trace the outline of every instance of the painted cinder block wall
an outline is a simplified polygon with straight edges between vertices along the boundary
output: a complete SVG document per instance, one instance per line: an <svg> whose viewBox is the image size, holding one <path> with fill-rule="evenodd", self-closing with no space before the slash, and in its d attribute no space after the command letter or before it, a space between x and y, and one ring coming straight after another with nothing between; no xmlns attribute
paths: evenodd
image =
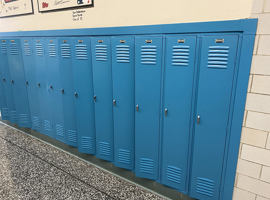
<svg viewBox="0 0 270 200"><path fill-rule="evenodd" d="M270 0L254 0L253 4L251 18L258 18L258 23L257 32L254 49L248 90L246 104L245 115L243 125L239 155L233 200L270 200Z"/></svg>

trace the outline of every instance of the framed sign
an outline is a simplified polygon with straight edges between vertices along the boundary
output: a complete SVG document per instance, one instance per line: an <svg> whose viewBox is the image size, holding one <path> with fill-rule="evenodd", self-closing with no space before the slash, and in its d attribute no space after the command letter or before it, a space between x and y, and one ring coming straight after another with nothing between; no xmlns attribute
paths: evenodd
<svg viewBox="0 0 270 200"><path fill-rule="evenodd" d="M38 0L39 11L42 12L57 10L62 9L72 8L86 6L92 6L93 4L93 0Z"/></svg>
<svg viewBox="0 0 270 200"><path fill-rule="evenodd" d="M18 15L29 14L33 13L32 0L0 0L0 17L5 17L14 16Z"/></svg>

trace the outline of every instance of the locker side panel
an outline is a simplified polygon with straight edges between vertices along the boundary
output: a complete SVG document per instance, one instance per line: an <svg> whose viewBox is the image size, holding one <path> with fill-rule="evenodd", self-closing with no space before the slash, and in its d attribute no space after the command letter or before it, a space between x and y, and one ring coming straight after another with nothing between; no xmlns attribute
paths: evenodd
<svg viewBox="0 0 270 200"><path fill-rule="evenodd" d="M65 138L66 133L64 125L64 117L63 112L62 95L60 81L59 59L59 55L58 42L57 38L46 38L45 41L46 47L46 51L48 75L48 83L49 89L48 89L51 99L52 103L53 117L53 132L55 139L56 139L62 142L65 142Z"/></svg>
<svg viewBox="0 0 270 200"><path fill-rule="evenodd" d="M1 50L0 57L1 63L0 61L2 74L3 78L2 79L4 84L4 88L5 92L7 105L9 116L10 123L18 123L17 113L16 111L13 93L13 90L11 80L10 71L9 66L8 57L7 40L1 40Z"/></svg>
<svg viewBox="0 0 270 200"><path fill-rule="evenodd" d="M195 58L196 42L196 36L180 36L171 36L166 39L165 77L164 86L164 97L163 122L162 149L162 174L161 180L163 184L185 192L186 187L188 152L189 146L190 126L192 94Z"/></svg>
<svg viewBox="0 0 270 200"><path fill-rule="evenodd" d="M34 47L33 42L31 38L25 38L21 39L21 45L23 57L24 65L24 69L26 82L28 97L30 112L32 125L32 129L41 132L41 125L40 108L38 94L38 89L36 77L36 69L34 51Z"/></svg>
<svg viewBox="0 0 270 200"><path fill-rule="evenodd" d="M151 179L156 181L158 177L159 139L159 121L161 86L161 76L162 66L161 62L162 58L162 37L157 37L149 36L147 37L139 37L135 39L135 61L136 59L135 68L135 106L136 104L135 121L135 168L136 176Z"/></svg>
<svg viewBox="0 0 270 200"><path fill-rule="evenodd" d="M110 38L105 37L103 38L91 38L92 61L93 65L93 76L94 86L95 106L95 118L96 130L97 152L97 157L108 161L114 161L113 144L113 113L112 90L112 82L111 59L111 49Z"/></svg>
<svg viewBox="0 0 270 200"><path fill-rule="evenodd" d="M25 78L23 60L21 46L20 39L14 39L10 40L7 40L8 48L8 56L10 71L10 73L12 81L13 92L16 110L17 112L18 122L18 126L21 127L26 127L30 128L31 126L31 119L29 107L27 90L25 82Z"/></svg>
<svg viewBox="0 0 270 200"><path fill-rule="evenodd" d="M213 199L218 199L219 195L219 189L221 178L223 164L225 143L227 132L228 121L230 109L232 88L235 68L235 63L238 41L238 35L219 35L217 36L204 36L202 39L202 45L198 89L197 110L196 112L197 122L195 126L192 168L191 187L191 196L195 198L208 200Z"/></svg>
<svg viewBox="0 0 270 200"><path fill-rule="evenodd" d="M59 64L60 76L61 86L62 100L63 106L64 122L66 133L66 143L69 145L76 147L78 146L77 132L76 123L75 102L74 93L73 76L73 72L71 54L71 42L70 38L60 38L58 39L59 47L59 53L60 51L59 60Z"/></svg>
<svg viewBox="0 0 270 200"><path fill-rule="evenodd" d="M74 93L76 113L76 117L78 140L78 144L79 152L84 153L95 154L96 150L95 122L94 109L94 102L93 95L94 97L93 88L93 81L92 68L90 48L90 38L76 38L71 38L72 56L73 77L74 83Z"/></svg>
<svg viewBox="0 0 270 200"><path fill-rule="evenodd" d="M113 92L114 114L114 141L115 163L116 166L132 170L134 169L134 157L135 139L134 131L135 127L134 120L135 109L134 111L135 85L135 71L134 67L135 63L134 41L134 37L111 37L112 47L112 63L113 85Z"/></svg>

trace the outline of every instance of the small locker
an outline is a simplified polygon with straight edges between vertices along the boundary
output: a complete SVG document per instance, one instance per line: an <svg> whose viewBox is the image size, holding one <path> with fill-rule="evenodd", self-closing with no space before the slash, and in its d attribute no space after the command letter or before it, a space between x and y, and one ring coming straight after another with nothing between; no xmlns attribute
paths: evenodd
<svg viewBox="0 0 270 200"><path fill-rule="evenodd" d="M60 51L59 59L59 63L60 77L61 85L62 101L63 105L64 123L65 128L66 132L66 143L69 145L76 147L78 146L77 134L76 125L75 102L74 94L73 77L73 72L71 54L71 42L70 38L60 38L58 39L59 47L59 53Z"/></svg>
<svg viewBox="0 0 270 200"><path fill-rule="evenodd" d="M114 144L115 160L114 164L119 167L125 168L130 170L134 170L134 148L135 142L134 127L135 129L134 118L135 111L134 108L135 78L134 41L134 37L111 37L112 47L112 64L113 86L114 122Z"/></svg>
<svg viewBox="0 0 270 200"><path fill-rule="evenodd" d="M9 117L10 123L16 123L18 122L17 118L17 114L15 106L14 98L13 93L11 80L10 73L8 58L7 51L8 53L7 46L7 40L1 40L1 50L0 57L1 63L0 61L1 67L2 77L1 77L4 84L4 87L7 105L7 110L9 114Z"/></svg>
<svg viewBox="0 0 270 200"><path fill-rule="evenodd" d="M23 53L24 69L26 82L25 83L27 88L29 105L31 118L32 128L34 130L41 132L41 125L40 108L38 94L38 89L36 77L36 67L34 59L34 47L33 42L31 38L22 38L21 41L21 46Z"/></svg>
<svg viewBox="0 0 270 200"><path fill-rule="evenodd" d="M27 90L25 82L25 78L23 60L21 46L20 39L14 39L10 40L7 40L8 50L8 56L10 72L13 92L15 105L17 113L18 121L18 126L21 127L26 127L30 128L31 126L31 119L29 107Z"/></svg>
<svg viewBox="0 0 270 200"><path fill-rule="evenodd" d="M33 39L34 51L34 60L36 68L36 78L38 90L38 95L40 107L41 119L41 129L42 133L48 136L53 137L54 137L53 126L53 114L51 98L49 94L50 89L48 84L47 83L47 79L49 76L47 66L47 60L45 54L45 50L46 46L45 39L41 38L35 38L37 39Z"/></svg>
<svg viewBox="0 0 270 200"><path fill-rule="evenodd" d="M109 161L114 161L113 132L113 110L112 87L112 80L111 57L111 42L109 37L105 37L101 38L93 37L91 41L92 59L93 67L94 95L95 105L95 119L96 131L97 151L96 157Z"/></svg>
<svg viewBox="0 0 270 200"><path fill-rule="evenodd" d="M187 169L188 163L188 155L190 131L190 124L192 105L193 78L194 74L196 43L196 36L191 36L179 35L177 36L170 36L166 38L165 70L164 83L164 95L163 118L162 153L161 180L162 184L175 188L184 192L186 188Z"/></svg>
<svg viewBox="0 0 270 200"><path fill-rule="evenodd" d="M95 154L96 150L95 124L94 107L94 101L92 68L90 46L90 38L83 37L79 38L71 38L72 59L73 75L74 87L74 91L75 105L78 140L78 144L79 152L84 153Z"/></svg>
<svg viewBox="0 0 270 200"><path fill-rule="evenodd" d="M9 120L9 114L7 104L6 98L4 85L4 81L1 68L1 62L0 65L0 77L2 80L0 82L0 102L1 118L3 120ZM5 44L4 46L2 42L0 48L0 54L6 54L6 49ZM3 57L1 56L0 56L1 59ZM2 59L1 60L2 62Z"/></svg>
<svg viewBox="0 0 270 200"><path fill-rule="evenodd" d="M159 148L160 126L160 102L161 88L162 58L162 37L147 36L145 37L137 37L135 40L135 61L136 59L135 68L135 110L136 108L135 117L135 168L136 176L156 180L158 179Z"/></svg>
<svg viewBox="0 0 270 200"><path fill-rule="evenodd" d="M228 126L228 120L231 107L231 98L235 68L235 62L237 51L238 39L238 35L218 35L216 36L203 36L200 55L201 57L199 69L199 76L197 96L196 125L195 125L193 151L192 172L190 192L191 196L197 199L211 200L218 199L220 190L221 178L223 165L225 144Z"/></svg>
<svg viewBox="0 0 270 200"><path fill-rule="evenodd" d="M63 110L61 85L60 84L60 80L59 59L59 55L58 42L57 38L46 38L45 41L46 49L45 47L46 52L47 64L48 75L47 79L49 88L48 87L49 92L48 92L51 99L52 104L53 116L53 131L55 139L60 140L58 141L66 142L65 138L66 138L65 134L64 119Z"/></svg>

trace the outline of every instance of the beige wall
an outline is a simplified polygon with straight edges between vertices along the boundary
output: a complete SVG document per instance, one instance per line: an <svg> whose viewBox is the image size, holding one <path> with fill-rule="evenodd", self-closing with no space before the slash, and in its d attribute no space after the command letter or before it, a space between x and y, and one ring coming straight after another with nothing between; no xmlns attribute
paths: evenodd
<svg viewBox="0 0 270 200"><path fill-rule="evenodd" d="M139 0L135 1L129 0L94 0L94 8L83 8L87 11L83 15L83 21L73 21L71 10L40 14L38 11L37 0L33 0L34 11L35 15L30 15L0 19L0 32L12 31L31 30L65 29L78 28L104 27L125 26L155 24L177 23L188 22L216 21L221 20L232 20L236 19L249 18L252 5L252 0L188 0Z"/></svg>

